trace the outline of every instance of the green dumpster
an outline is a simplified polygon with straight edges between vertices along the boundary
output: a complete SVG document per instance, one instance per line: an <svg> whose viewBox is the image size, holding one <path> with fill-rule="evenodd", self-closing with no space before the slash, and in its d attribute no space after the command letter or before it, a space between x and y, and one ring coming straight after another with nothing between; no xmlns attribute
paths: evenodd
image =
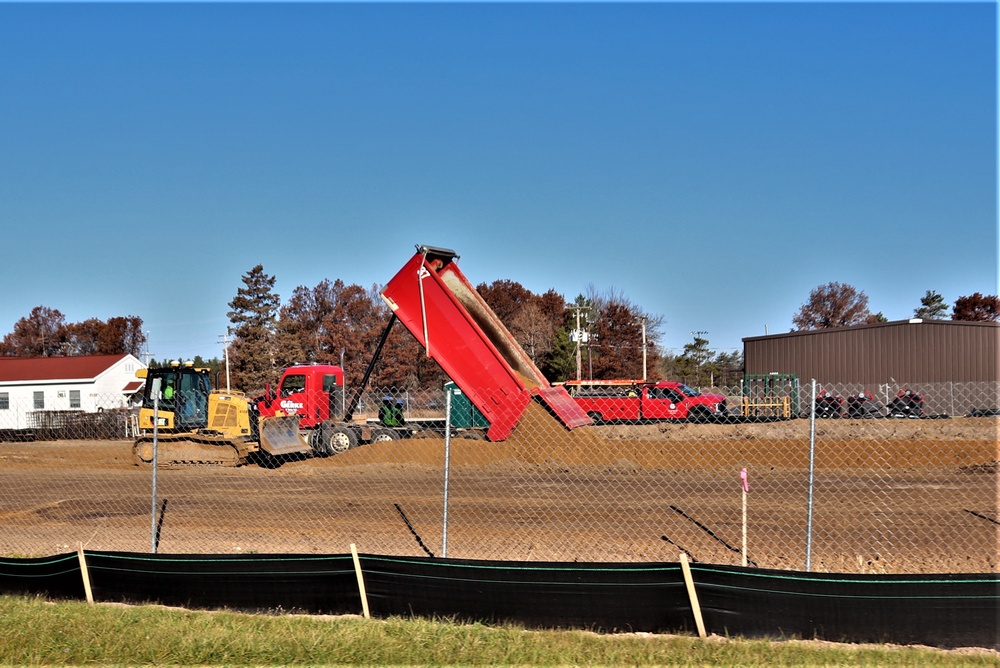
<svg viewBox="0 0 1000 668"><path fill-rule="evenodd" d="M478 409L474 407L469 399L453 381L445 383L445 392L451 394L451 417L450 424L453 429L489 428L490 423Z"/></svg>

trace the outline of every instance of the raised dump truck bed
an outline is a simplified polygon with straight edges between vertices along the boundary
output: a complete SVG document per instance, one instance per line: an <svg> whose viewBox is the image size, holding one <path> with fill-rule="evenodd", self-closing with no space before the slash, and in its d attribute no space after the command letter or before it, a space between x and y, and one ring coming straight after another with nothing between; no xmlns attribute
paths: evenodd
<svg viewBox="0 0 1000 668"><path fill-rule="evenodd" d="M381 294L396 316L467 396L472 403L489 421L488 437L495 442L506 439L520 420L533 395L540 397L561 422L569 429L591 424L591 420L562 387L552 387L514 338L460 270L456 262L458 256L453 250L418 245L416 253L387 284Z"/></svg>

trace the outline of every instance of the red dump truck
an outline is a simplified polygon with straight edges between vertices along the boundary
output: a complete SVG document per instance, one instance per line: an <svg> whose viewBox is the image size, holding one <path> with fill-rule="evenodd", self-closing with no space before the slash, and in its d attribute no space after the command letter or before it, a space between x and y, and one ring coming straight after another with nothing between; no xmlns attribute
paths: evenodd
<svg viewBox="0 0 1000 668"><path fill-rule="evenodd" d="M568 392L582 409L595 423L608 422L637 422L667 420L709 421L726 414L726 398L722 395L702 393L679 382L665 381L651 382L640 380L616 380L588 381L566 381L565 386Z"/></svg>
<svg viewBox="0 0 1000 668"><path fill-rule="evenodd" d="M575 403L563 387L552 387L457 266L458 255L452 250L418 244L416 253L379 293L394 312L371 359L363 379L350 402L344 402L342 369L331 365L298 366L286 369L275 391L256 401L260 416L300 415L300 428L315 452L325 455L335 454L364 443L406 438L414 431L443 431L444 420L416 422L394 428L382 424L352 420L361 395L395 320L402 323L441 367L488 422L485 436L494 441L504 440L511 434L533 397L537 396L568 429L593 423L589 416Z"/></svg>
<svg viewBox="0 0 1000 668"><path fill-rule="evenodd" d="M538 397L567 429L592 424L592 420L569 395L564 387L552 386L459 269L456 261L459 257L453 250L417 244L417 252L389 282L380 294L398 319L411 333L489 422L488 439L495 441L505 440L511 433L534 396Z"/></svg>

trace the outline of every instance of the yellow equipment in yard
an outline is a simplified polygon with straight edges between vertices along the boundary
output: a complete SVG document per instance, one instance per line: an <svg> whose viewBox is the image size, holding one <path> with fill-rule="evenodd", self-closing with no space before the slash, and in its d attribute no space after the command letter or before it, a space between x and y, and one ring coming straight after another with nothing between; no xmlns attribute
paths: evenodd
<svg viewBox="0 0 1000 668"><path fill-rule="evenodd" d="M146 379L138 420L141 435L133 443L134 462L138 465L151 465L154 458L154 425L156 434L156 453L157 467L174 468L189 466L238 466L251 460L257 454L266 463L272 461L267 457L312 452L312 447L299 434L299 417L289 416L260 418L255 405L244 393L213 390L208 369L174 363L169 367L138 370L137 377ZM159 396L154 396L154 379L159 379Z"/></svg>

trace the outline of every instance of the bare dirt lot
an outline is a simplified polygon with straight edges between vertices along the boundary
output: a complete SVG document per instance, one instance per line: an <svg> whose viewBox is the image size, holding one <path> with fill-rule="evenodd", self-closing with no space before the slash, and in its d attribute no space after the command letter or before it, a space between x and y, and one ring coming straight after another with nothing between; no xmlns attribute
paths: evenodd
<svg viewBox="0 0 1000 668"><path fill-rule="evenodd" d="M504 443L451 439L446 479L443 439L408 440L364 446L332 458L291 461L273 470L255 466L158 471L154 504L151 469L134 466L129 441L80 441L0 443L0 554L43 555L69 551L81 543L93 550L149 551L157 534L160 552L247 552L343 553L354 542L362 552L442 556L447 540L447 556L518 560L675 561L682 549L697 561L740 564L742 517L738 469L751 471L746 524L749 562L763 567L802 569L808 548L813 570L847 572L996 572L998 563L997 418L956 418L944 420L827 420L817 422L811 488L808 421L730 425L670 424L587 427L568 432L535 405Z"/></svg>

